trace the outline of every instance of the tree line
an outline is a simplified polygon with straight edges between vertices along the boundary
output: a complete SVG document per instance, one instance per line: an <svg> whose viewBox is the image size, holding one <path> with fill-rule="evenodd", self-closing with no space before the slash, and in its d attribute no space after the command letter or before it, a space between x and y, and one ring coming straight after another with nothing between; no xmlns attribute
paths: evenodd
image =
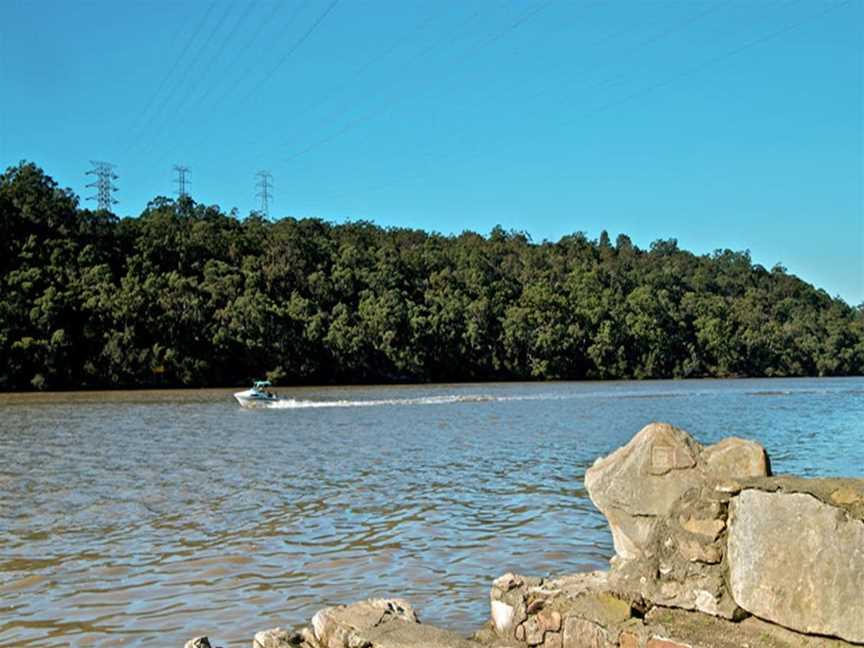
<svg viewBox="0 0 864 648"><path fill-rule="evenodd" d="M860 375L864 369L864 306L853 307L777 267L768 270L752 262L748 252L724 250L700 256L678 248L675 240L657 240L645 251L622 234L613 242L604 231L596 241L579 232L552 242L533 243L526 234L496 228L487 236L468 231L453 237L411 229L379 227L369 222L330 223L317 219L285 218L270 222L254 212L245 218L189 199L156 198L134 219L81 208L77 197L33 164L23 162L0 175L0 389L234 385L265 375L282 384L368 382Z"/></svg>

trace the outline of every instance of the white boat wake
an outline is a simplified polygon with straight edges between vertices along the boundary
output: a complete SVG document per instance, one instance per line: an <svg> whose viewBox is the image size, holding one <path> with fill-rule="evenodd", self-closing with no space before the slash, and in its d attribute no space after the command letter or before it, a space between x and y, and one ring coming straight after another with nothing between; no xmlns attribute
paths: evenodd
<svg viewBox="0 0 864 648"><path fill-rule="evenodd" d="M517 401L546 401L575 400L596 398L609 399L701 398L708 396L722 396L724 392L713 392L709 390L697 389L693 390L639 390L609 391L589 390L577 392L497 396L492 394L450 394L431 396L379 399L337 400L310 400L280 397L276 400L261 402L256 404L259 409L281 410L368 407L407 406L423 406L480 403L493 403ZM743 393L750 396L790 396L811 394L813 390L793 389L787 390L755 390L749 389L729 390L728 394Z"/></svg>
<svg viewBox="0 0 864 648"><path fill-rule="evenodd" d="M486 402L508 400L523 400L519 397L497 397L489 395L447 395L425 397L366 400L342 400L322 401L300 400L289 398L281 398L277 401L265 404L267 409L290 409L323 408L368 407L393 406L440 405L459 403Z"/></svg>
<svg viewBox="0 0 864 648"><path fill-rule="evenodd" d="M407 406L417 406L527 401L569 400L596 397L596 392L584 393L546 394L533 394L498 396L489 394L449 395L399 398L387 399L315 401L280 397L277 401L262 404L261 408L272 409L340 408L357 407ZM635 396L625 394L613 396L618 398L639 397L645 397L641 395ZM666 394L653 395L660 398Z"/></svg>

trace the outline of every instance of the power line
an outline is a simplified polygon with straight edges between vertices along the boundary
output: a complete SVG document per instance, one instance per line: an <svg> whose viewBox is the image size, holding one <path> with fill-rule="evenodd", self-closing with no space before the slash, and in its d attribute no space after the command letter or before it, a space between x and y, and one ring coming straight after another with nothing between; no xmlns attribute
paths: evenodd
<svg viewBox="0 0 864 648"><path fill-rule="evenodd" d="M647 47L659 42L672 35L689 27L693 24L724 7L725 3L718 3L689 16L682 21L676 23L624 50L616 53L616 58L628 57L641 51ZM626 78L626 74L613 79L576 86L582 88L598 86L612 85ZM589 69L593 70L597 67L596 63L590 62L579 67L567 69L568 78L576 77L575 72ZM550 84L525 99L530 100L536 100L548 92L550 88L560 88L561 84ZM627 28L608 35L598 40L595 44L600 43L632 30L632 28ZM569 62L565 61L565 67Z"/></svg>
<svg viewBox="0 0 864 648"><path fill-rule="evenodd" d="M586 115L597 114L645 95L672 84L681 79L690 76L694 73L733 57L753 47L763 44L801 27L808 23L831 13L845 6L850 4L851 0L845 0L829 6L821 12L814 14L803 20L790 24L761 36L688 68L679 73L637 91L619 99L610 101L594 110L585 113Z"/></svg>
<svg viewBox="0 0 864 648"><path fill-rule="evenodd" d="M401 45L412 37L413 32L418 32L424 30L428 24L432 22L434 14L430 14L424 20L417 24L412 32L404 32L387 47L386 49L376 53L351 72L352 79L358 79L371 67L376 63L386 58L391 54ZM309 104L302 110L291 115L292 119L295 120L317 110L335 96L338 91L344 88L344 82L336 85L331 86L323 98L316 103ZM478 15L475 11L472 18Z"/></svg>
<svg viewBox="0 0 864 648"><path fill-rule="evenodd" d="M372 118L384 111L377 111L373 109L364 114L349 121L339 130L308 146L289 158L285 158L282 162L287 162L303 155L310 151L335 139L359 124ZM458 42L448 34L443 37L435 40L432 44L424 48L409 59L409 64L422 59L437 49L446 48ZM460 24L460 28L467 26L479 16L479 11L474 11ZM398 84L392 83L383 88L375 97L376 99ZM352 110L349 108L341 112L336 119L340 119L349 115ZM407 70L407 64L402 70Z"/></svg>
<svg viewBox="0 0 864 648"><path fill-rule="evenodd" d="M243 13L238 18L222 40L221 44L217 47L215 52L203 68L209 72L218 71L218 63L224 54L230 47L235 38L238 30L250 17L256 6L254 2L250 2ZM193 93L193 87L197 88L203 78L199 77L195 81L195 86L190 82L182 99L177 102L175 112L180 112L183 106L187 104ZM199 105L204 104L212 91L213 85L208 84L204 88L203 94L200 95L198 99L193 102L193 105Z"/></svg>
<svg viewBox="0 0 864 648"><path fill-rule="evenodd" d="M128 132L132 134L139 128L146 115L153 106L158 96L162 93L180 61L184 59L192 44L197 38L206 23L217 3L213 2L208 7L191 36L187 39L183 49L163 78L156 90L151 94L145 107L137 116ZM132 138L126 150L127 153L134 146L135 138Z"/></svg>
<svg viewBox="0 0 864 648"><path fill-rule="evenodd" d="M270 212L270 201L272 197L272 175L269 171L261 170L256 173L257 182L256 187L258 191L255 196L260 200L260 207L259 211L265 218L269 218Z"/></svg>
<svg viewBox="0 0 864 648"><path fill-rule="evenodd" d="M275 67L271 70L269 74L263 78L252 93L244 93L248 96L258 91L258 88L272 76L287 60L314 32L340 0L332 0L331 2L316 20L298 40L294 44ZM228 96L236 87L236 84L228 87L228 92L224 93L217 102L214 102L214 106L218 106L224 98ZM287 25L289 25L293 22L305 2L292 12ZM147 150L152 150L152 146ZM209 95L209 87L207 92Z"/></svg>
<svg viewBox="0 0 864 648"><path fill-rule="evenodd" d="M357 117L343 125L343 127L283 159L284 162L290 162L310 152L315 149L336 139L351 130L358 125L388 111L393 106L390 105L383 109L373 109ZM467 53L475 55L520 27L549 6L553 0L545 0L530 8L518 16L514 21L484 40L478 45L469 49ZM460 70L464 57L459 66L454 67L454 72ZM420 57L425 56L429 49L422 51ZM347 110L343 115L347 114Z"/></svg>
<svg viewBox="0 0 864 648"><path fill-rule="evenodd" d="M178 187L177 192L178 198L182 199L189 196L187 186L191 185L191 181L186 177L190 172L189 167L181 165L174 165L173 169L177 174L175 181Z"/></svg>
<svg viewBox="0 0 864 648"><path fill-rule="evenodd" d="M788 24L780 28L751 40L672 76L620 99L611 101L594 110L582 113L582 117L603 112L617 106L660 89L703 69L735 56L749 49L773 40L850 4L852 0L843 0L827 7L823 10L797 22ZM650 44L666 36L676 30L703 17L711 11L706 11L691 17L686 23L676 27L672 27L642 43L643 46ZM361 121L373 116L368 114L351 123L328 139L320 142L298 153L295 158L318 146L334 139ZM400 182L388 182L374 189L379 190L386 189ZM800 0L788 0L782 4L784 8L796 3ZM639 48L629 50L632 54Z"/></svg>
<svg viewBox="0 0 864 648"><path fill-rule="evenodd" d="M340 0L332 0L325 9L307 30L281 58L271 70L253 89L249 94L252 96L256 95L260 90L287 61L308 39L317 30L320 25L338 4Z"/></svg>
<svg viewBox="0 0 864 648"><path fill-rule="evenodd" d="M406 32L401 35L385 50L372 56L352 73L353 79L358 79L374 64L390 55L404 42L410 39L412 33ZM292 115L292 119L295 120L317 110L335 96L337 91L345 87L345 83L332 86L323 99L313 104L308 104L305 109ZM435 49L438 44L448 39L446 37L437 40L430 46L413 55L410 60L421 59ZM416 25L413 31L421 31L431 22L434 14L430 14L423 21ZM462 26L467 25L474 21L481 14L475 10L468 18ZM280 143L279 147L283 146L291 139L289 138ZM343 112L341 116L345 116L348 112Z"/></svg>
<svg viewBox="0 0 864 648"><path fill-rule="evenodd" d="M93 175L97 177L95 181L86 185L87 188L92 187L96 189L96 196L88 196L87 200L96 200L99 210L110 211L112 206L118 202L113 197L113 193L119 189L112 182L118 178L114 171L115 165L107 162L99 161L91 161L92 169L86 172L86 175Z"/></svg>
<svg viewBox="0 0 864 648"><path fill-rule="evenodd" d="M151 129L153 125L159 119L171 100L183 86L188 85L190 74L196 66L204 51L208 49L211 43L224 24L233 9L233 3L228 3L225 11L220 17L217 23L205 40L197 50L191 61L185 66L181 75L172 86L170 90L147 121L141 132L144 133ZM145 142L149 145L146 151L152 150L156 138L148 138L140 137L133 141L132 149L140 142Z"/></svg>
<svg viewBox="0 0 864 648"><path fill-rule="evenodd" d="M207 115L212 116L225 99L240 86L242 81L248 78L253 70L261 66L257 59L233 82L225 85L225 91L215 100L211 104L212 108ZM267 16L266 20L259 24L258 29L253 34L253 38L247 45L244 51L250 50L253 42L257 39L268 24L272 23L279 10L286 6L281 3L276 3L272 12ZM294 22L297 16L308 1L304 0L297 5L280 31L285 32ZM205 96L209 96L213 86L209 84L205 89L205 93L193 103L202 104ZM195 140L195 144L193 148L197 149L202 140L201 134ZM223 50L228 44L227 40L223 45ZM166 159L167 154L161 158Z"/></svg>
<svg viewBox="0 0 864 648"><path fill-rule="evenodd" d="M271 11L259 24L256 30L250 33L250 37L239 51L250 52L254 44L261 41L261 35L269 25L273 24L276 16L287 5L277 1ZM237 90L243 80L249 78L251 72L261 66L259 61L254 61L238 76L232 82L224 84L225 89L211 105L217 109L231 93ZM305 2L297 4L287 21L278 32L282 35L291 26L305 4Z"/></svg>

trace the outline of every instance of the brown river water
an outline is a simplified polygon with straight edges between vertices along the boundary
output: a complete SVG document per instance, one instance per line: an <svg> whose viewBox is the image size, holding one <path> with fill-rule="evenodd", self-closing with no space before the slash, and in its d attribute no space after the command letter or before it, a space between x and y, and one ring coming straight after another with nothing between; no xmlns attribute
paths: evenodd
<svg viewBox="0 0 864 648"><path fill-rule="evenodd" d="M266 411L240 410L228 390L146 391L0 395L0 646L180 646L193 635L208 634L224 647L249 646L255 630L305 623L319 607L380 595L404 595L420 610L421 619L468 633L486 619L490 581L507 570L542 575L604 567L613 550L605 521L588 500L581 479L594 458L614 450L651 420L671 421L707 443L732 434L761 441L768 449L776 472L861 476L864 471L864 379L766 380L452 385L276 390L292 399Z"/></svg>

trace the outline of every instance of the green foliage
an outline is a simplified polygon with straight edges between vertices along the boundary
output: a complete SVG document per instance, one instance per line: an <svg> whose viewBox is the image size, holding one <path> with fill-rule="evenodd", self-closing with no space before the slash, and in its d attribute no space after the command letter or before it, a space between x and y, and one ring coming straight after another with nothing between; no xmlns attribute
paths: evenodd
<svg viewBox="0 0 864 648"><path fill-rule="evenodd" d="M0 389L34 389L117 386L237 384L263 375L282 383L539 379L840 375L861 374L864 369L864 306L853 308L796 278L779 265L769 271L752 263L748 253L723 250L701 257L679 249L676 240L655 241L646 252L620 234L613 245L605 230L596 242L579 233L534 245L526 234L495 228L487 238L469 231L453 238L408 229L383 229L365 221L336 225L313 219L267 221L254 213L242 221L216 207L158 197L136 218L119 219L109 213L79 209L77 198L32 164L22 163L0 175Z"/></svg>

